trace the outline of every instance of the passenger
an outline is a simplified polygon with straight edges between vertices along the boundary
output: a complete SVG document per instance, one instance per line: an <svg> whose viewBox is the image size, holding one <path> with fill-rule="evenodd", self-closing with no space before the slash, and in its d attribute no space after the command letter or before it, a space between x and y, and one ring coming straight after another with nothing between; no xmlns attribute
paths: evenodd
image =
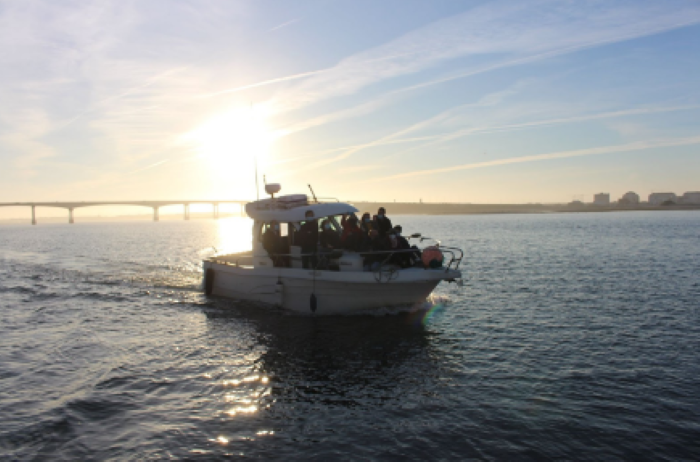
<svg viewBox="0 0 700 462"><path fill-rule="evenodd" d="M323 229L320 235L320 244L322 249L329 250L336 249L340 248L340 238L335 230L332 229L329 219L327 219L322 222L322 227Z"/></svg>
<svg viewBox="0 0 700 462"><path fill-rule="evenodd" d="M262 244L263 242L263 247L268 253L275 267L288 267L288 257L284 255L289 253L288 241L286 237L281 236L280 231L280 226L277 221L273 220L263 235Z"/></svg>
<svg viewBox="0 0 700 462"><path fill-rule="evenodd" d="M411 267L413 263L409 252L404 251L411 249L406 239L396 234L396 232L392 229L388 234L388 246L387 250L394 250L401 251L390 255L389 263L393 263L403 268Z"/></svg>
<svg viewBox="0 0 700 462"><path fill-rule="evenodd" d="M356 223L357 222L357 218L355 214L351 213L352 214L342 214L341 223L343 230L348 229L346 228L350 227L349 220L354 218Z"/></svg>
<svg viewBox="0 0 700 462"><path fill-rule="evenodd" d="M316 268L317 264L317 259L316 255L319 238L319 232L317 220L314 218L314 214L312 210L307 210L305 214L306 219L304 223L296 234L297 240L297 244L301 247L302 259L302 265L304 269L312 268Z"/></svg>
<svg viewBox="0 0 700 462"><path fill-rule="evenodd" d="M334 249L339 249L341 245L340 237L337 231L332 228L330 220L327 219L322 221L322 230L320 234L320 246L319 251L320 255L319 259L318 268L328 270L337 270L339 269L335 263L331 259L331 254Z"/></svg>
<svg viewBox="0 0 700 462"><path fill-rule="evenodd" d="M377 230L371 230L369 233L369 239L367 245L366 251L371 252L380 252L386 249L385 240L380 237ZM386 258L386 254L370 254L364 256L363 263L363 267L364 271L377 271L381 266L381 262Z"/></svg>
<svg viewBox="0 0 700 462"><path fill-rule="evenodd" d="M373 228L373 223L369 213L365 212L362 216L361 220L360 225L362 231L365 236L369 236L369 230L370 232Z"/></svg>
<svg viewBox="0 0 700 462"><path fill-rule="evenodd" d="M358 226L358 221L356 216L352 215L345 221L344 228L341 238L342 247L345 249L357 251L361 248L363 242L364 234Z"/></svg>
<svg viewBox="0 0 700 462"><path fill-rule="evenodd" d="M398 246L402 249L414 249L413 253L407 253L410 261L410 267L421 261L421 256L420 249L414 245L415 246L410 245L407 239L402 236L402 229L401 225L397 225L392 229L397 237Z"/></svg>
<svg viewBox="0 0 700 462"><path fill-rule="evenodd" d="M384 207L380 207L378 210L378 214L375 216L374 227L379 233L380 237L386 237L389 231L391 231L393 227L390 219L386 215L386 211Z"/></svg>

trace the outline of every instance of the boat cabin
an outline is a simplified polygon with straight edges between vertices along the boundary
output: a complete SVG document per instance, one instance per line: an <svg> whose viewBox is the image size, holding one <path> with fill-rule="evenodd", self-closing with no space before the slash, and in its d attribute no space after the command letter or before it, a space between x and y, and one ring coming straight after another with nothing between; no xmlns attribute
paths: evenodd
<svg viewBox="0 0 700 462"><path fill-rule="evenodd" d="M342 215L358 212L356 208L350 204L338 202L320 202L316 200L310 201L306 195L296 194L269 198L252 202L246 205L246 212L254 221L252 233L252 245L253 267L258 268L272 268L275 264L263 245L263 237L273 221L279 223L281 237L286 240L289 257L289 267L303 269L301 247L295 234L307 220L306 215L309 210L320 228L322 222L327 219L332 229L340 236L342 232L341 219ZM338 264L340 270L362 271L362 259L360 255L345 252Z"/></svg>

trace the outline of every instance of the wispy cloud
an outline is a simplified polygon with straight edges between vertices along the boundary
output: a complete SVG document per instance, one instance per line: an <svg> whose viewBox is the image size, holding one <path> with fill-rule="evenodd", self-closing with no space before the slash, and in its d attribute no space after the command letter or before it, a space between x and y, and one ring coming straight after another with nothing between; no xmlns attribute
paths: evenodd
<svg viewBox="0 0 700 462"><path fill-rule="evenodd" d="M373 178L360 182L371 182L384 181L447 173L458 171L499 166L520 163L551 160L585 156L637 151L658 148L673 147L700 144L700 136L680 138L642 141L620 145L615 145L566 151L535 155L508 158L489 161L465 164L433 169L413 171L394 175Z"/></svg>
<svg viewBox="0 0 700 462"><path fill-rule="evenodd" d="M426 143L400 152L387 157L388 158L399 157L411 152L454 140L471 135L477 134L492 133L554 126L559 125L597 120L618 118L631 116L655 114L698 109L700 106L693 105L691 106L655 107L647 107L597 113L532 121L528 122L495 126L486 126L468 127L448 133L435 136Z"/></svg>
<svg viewBox="0 0 700 462"><path fill-rule="evenodd" d="M388 43L345 59L329 70L307 79L277 96L273 103L282 110L290 110L309 105L324 99L351 94L374 83L417 72L450 60L492 56L493 62L483 65L465 63L469 68L459 74L427 82L412 88L439 83L495 69L544 59L582 49L644 36L700 22L700 4L681 0L659 3L628 1L603 3L592 1L578 1L574 3L536 0L512 2L502 1L494 2L433 23L413 31Z"/></svg>
<svg viewBox="0 0 700 462"><path fill-rule="evenodd" d="M353 155L365 150L390 144L422 141L439 139L441 135L433 135L418 137L405 138L406 135L423 130L445 121L459 112L469 108L491 106L495 105L502 101L505 97L513 93L522 84L518 83L509 89L485 95L479 101L472 103L468 103L454 107L435 115L372 141L350 147L334 157L328 157L306 165L296 170L289 172L291 174L309 170L321 167L347 159ZM334 149L325 153L339 152Z"/></svg>
<svg viewBox="0 0 700 462"><path fill-rule="evenodd" d="M370 142L354 146L333 157L322 159L295 170L286 172L289 175L305 171L314 169L349 158L352 155L361 151L381 145L392 143L402 136L412 132L429 124L434 120L431 119L414 124L408 127L392 133Z"/></svg>

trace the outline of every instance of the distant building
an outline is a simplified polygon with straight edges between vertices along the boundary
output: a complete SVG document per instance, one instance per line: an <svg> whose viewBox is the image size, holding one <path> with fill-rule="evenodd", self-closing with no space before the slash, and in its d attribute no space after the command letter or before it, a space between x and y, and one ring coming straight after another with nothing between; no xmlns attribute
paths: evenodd
<svg viewBox="0 0 700 462"><path fill-rule="evenodd" d="M594 200L593 204L595 205L604 206L610 205L610 194L608 193L600 193L594 195Z"/></svg>
<svg viewBox="0 0 700 462"><path fill-rule="evenodd" d="M621 199L617 202L621 205L638 205L640 202L640 196L634 192L631 192L631 191L624 194Z"/></svg>
<svg viewBox="0 0 700 462"><path fill-rule="evenodd" d="M681 198L679 198L680 203L685 204L700 204L700 192L685 192Z"/></svg>
<svg viewBox="0 0 700 462"><path fill-rule="evenodd" d="M649 195L649 205L661 205L664 203L670 202L674 203L678 203L678 198L675 193L653 193Z"/></svg>

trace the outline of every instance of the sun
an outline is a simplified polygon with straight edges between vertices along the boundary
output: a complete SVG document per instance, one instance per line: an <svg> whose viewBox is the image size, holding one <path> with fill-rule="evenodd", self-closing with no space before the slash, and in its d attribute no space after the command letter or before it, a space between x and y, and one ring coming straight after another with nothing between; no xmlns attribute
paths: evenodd
<svg viewBox="0 0 700 462"><path fill-rule="evenodd" d="M252 108L236 108L208 120L191 132L187 134L186 139L192 144L198 155L202 159L215 171L221 172L225 171L230 173L235 170L247 169L255 163L265 164L271 147L275 138L274 134L267 125L264 112L260 109Z"/></svg>

